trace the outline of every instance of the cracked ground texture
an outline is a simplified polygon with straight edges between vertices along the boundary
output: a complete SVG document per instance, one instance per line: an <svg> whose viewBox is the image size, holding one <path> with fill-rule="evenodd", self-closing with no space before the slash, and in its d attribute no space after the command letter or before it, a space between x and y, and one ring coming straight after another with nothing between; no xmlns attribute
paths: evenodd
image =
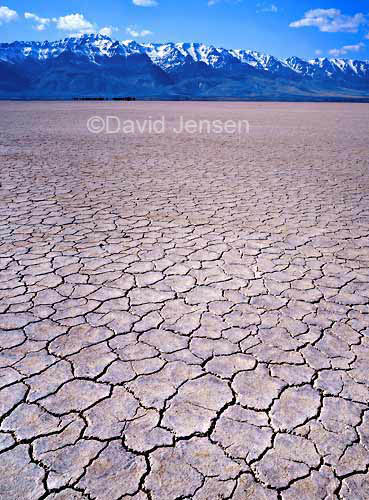
<svg viewBox="0 0 369 500"><path fill-rule="evenodd" d="M1 103L0 107L0 497L6 499L186 500L260 500L363 500L369 498L369 194L368 155L369 104L177 103ZM166 116L168 129L181 114L190 119L248 119L250 135L175 135L169 128L164 135L92 135L86 130L86 120L92 115L118 115L122 120Z"/></svg>

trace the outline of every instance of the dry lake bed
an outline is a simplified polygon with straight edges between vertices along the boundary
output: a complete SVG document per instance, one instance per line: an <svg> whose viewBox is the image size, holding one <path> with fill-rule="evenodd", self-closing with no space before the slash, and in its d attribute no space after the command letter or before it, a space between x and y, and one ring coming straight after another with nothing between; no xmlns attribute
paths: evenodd
<svg viewBox="0 0 369 500"><path fill-rule="evenodd" d="M369 499L369 104L86 102L1 102L0 117L0 497L9 500L117 500L247 500L365 500ZM214 130L230 121L248 123L248 130ZM211 130L195 130L202 120L211 122ZM177 134L182 121L189 129Z"/></svg>

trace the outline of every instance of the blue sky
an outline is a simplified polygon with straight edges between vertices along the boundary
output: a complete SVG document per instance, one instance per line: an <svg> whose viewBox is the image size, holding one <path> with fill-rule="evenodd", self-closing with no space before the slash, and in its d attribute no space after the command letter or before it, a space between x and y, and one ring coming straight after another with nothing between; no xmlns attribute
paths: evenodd
<svg viewBox="0 0 369 500"><path fill-rule="evenodd" d="M10 42L16 40L53 40L83 32L99 31L121 40L131 39L160 42L173 41L196 41L228 48L249 48L269 53L281 57L296 55L303 58L326 56L354 57L360 59L369 59L369 4L368 0L345 1L304 1L288 0L284 1L238 0L55 0L26 0L0 0L0 42Z"/></svg>

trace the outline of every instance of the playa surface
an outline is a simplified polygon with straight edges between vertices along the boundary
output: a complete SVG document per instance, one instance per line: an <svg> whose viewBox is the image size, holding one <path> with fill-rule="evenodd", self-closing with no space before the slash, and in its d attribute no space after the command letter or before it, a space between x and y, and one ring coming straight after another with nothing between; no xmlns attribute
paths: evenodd
<svg viewBox="0 0 369 500"><path fill-rule="evenodd" d="M153 500L280 499L284 500L367 499L369 490L369 104L183 103L1 102L0 107L0 496L9 500L44 499ZM91 116L116 116L121 122L166 119L165 133L90 133L85 125ZM186 120L248 120L250 133L174 133L181 115Z"/></svg>

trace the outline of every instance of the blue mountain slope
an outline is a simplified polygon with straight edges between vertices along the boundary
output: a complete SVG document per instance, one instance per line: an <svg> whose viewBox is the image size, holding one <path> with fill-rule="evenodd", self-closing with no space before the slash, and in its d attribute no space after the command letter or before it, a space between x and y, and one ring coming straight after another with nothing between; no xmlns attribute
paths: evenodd
<svg viewBox="0 0 369 500"><path fill-rule="evenodd" d="M75 96L92 96L98 94L109 96L127 94L139 97L176 98L216 98L269 99L369 97L369 61L320 58L308 61L293 56L285 60L254 51L241 49L231 50L195 43L140 44L134 41L115 41L103 35L85 35L80 37L73 37L53 42L18 42L0 44L0 98L19 97L69 98Z"/></svg>

